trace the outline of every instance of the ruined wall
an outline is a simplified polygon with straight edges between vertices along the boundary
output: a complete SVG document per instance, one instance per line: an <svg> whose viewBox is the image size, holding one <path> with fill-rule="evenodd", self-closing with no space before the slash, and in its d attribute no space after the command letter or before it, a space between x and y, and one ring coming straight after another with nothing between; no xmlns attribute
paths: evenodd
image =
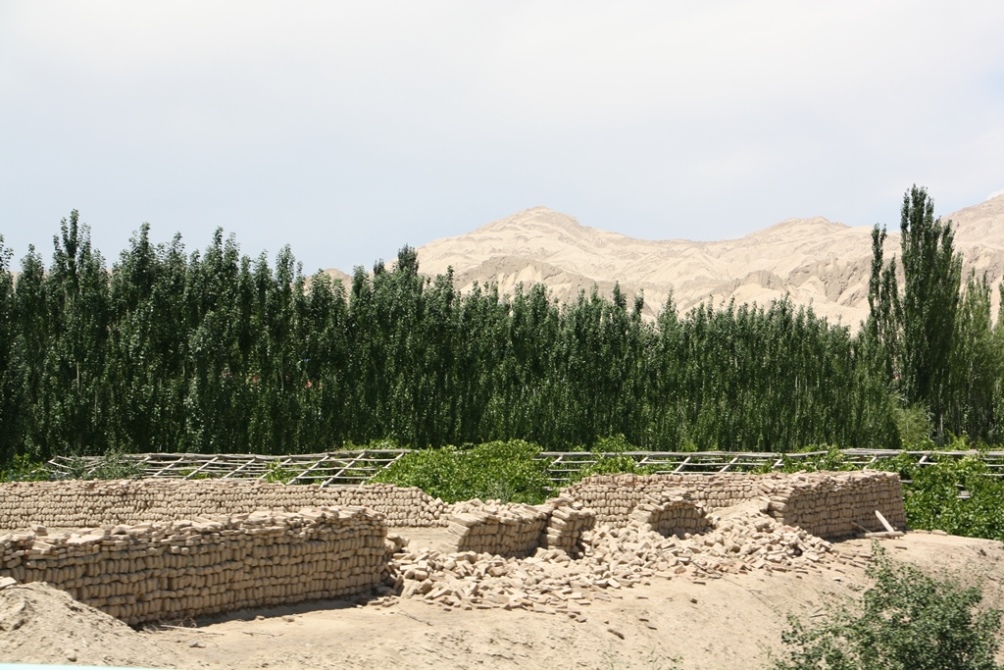
<svg viewBox="0 0 1004 670"><path fill-rule="evenodd" d="M379 515L361 508L332 509L328 508L289 513L257 512L249 515L133 525L108 526L79 533L49 533L44 530L0 535L0 573L21 582L45 581L70 593L74 598L132 624L203 616L247 608L259 608L319 599L344 597L366 592L380 583L387 573L386 530Z"/></svg>
<svg viewBox="0 0 1004 670"><path fill-rule="evenodd" d="M469 501L456 504L449 518L448 532L457 538L458 551L469 551L516 557L524 557L532 554L538 547L547 527L550 512L542 507L523 504L498 504Z"/></svg>
<svg viewBox="0 0 1004 670"><path fill-rule="evenodd" d="M824 477L804 474L790 476L785 480L771 480L763 492L770 500L769 513L784 524L800 528L816 536L832 540L851 537L863 531L883 531L884 527L875 515L876 510L880 511L894 528L904 531L906 524L902 487L898 474L885 472L830 473Z"/></svg>
<svg viewBox="0 0 1004 670"><path fill-rule="evenodd" d="M0 574L22 582L45 581L129 623L201 616L242 609L361 594L380 584L389 570L385 520L396 526L447 526L462 551L524 557L541 548L578 555L584 533L596 523L644 526L663 534L706 532L706 513L756 499L783 531L788 525L829 540L883 528L873 513L878 509L895 528L905 528L902 487L896 474L880 472L848 473L595 476L566 489L563 496L538 506L469 502L448 506L418 490L385 485L327 488L222 480L196 481L163 480L17 483L0 484L0 528L30 531L0 533ZM54 528L91 530L58 532Z"/></svg>
<svg viewBox="0 0 1004 670"><path fill-rule="evenodd" d="M585 532L595 527L596 515L594 511L585 507L581 502L562 497L558 497L547 501L546 505L549 509L549 516L546 531L541 537L540 546L546 549L558 549L572 556L578 556L582 549L582 537Z"/></svg>
<svg viewBox="0 0 1004 670"><path fill-rule="evenodd" d="M802 528L827 540L851 536L863 530L883 530L873 511L879 510L896 529L905 529L905 515L901 482L896 474L876 471L824 472L790 475L778 473L762 474L725 473L709 475L604 475L587 478L563 490L563 495L579 501L596 511L598 522L624 527L630 520L631 513L639 504L670 495L677 489L685 490L694 502L701 503L709 512L759 498L769 499L768 513L783 523Z"/></svg>
<svg viewBox="0 0 1004 670"><path fill-rule="evenodd" d="M382 514L388 526L424 526L447 525L443 514L450 506L416 488L404 488L386 484L340 487L274 484L247 480L207 480L148 479L140 480L0 483L0 529L25 529L39 525L56 528L80 528L114 524L135 524L147 522L165 522L215 514L231 515L248 513L259 510L295 511L305 507L334 507L355 506L366 507Z"/></svg>
<svg viewBox="0 0 1004 670"><path fill-rule="evenodd" d="M447 526L454 508L416 488L403 488L385 484L345 487L292 486L242 480L185 481L157 479L149 480L0 483L0 529L24 529L34 526L75 528L154 521L163 522L213 514L240 514L262 509L293 511L306 507L363 506L383 514L387 526ZM770 499L769 513L777 519L829 539L848 537L863 529L882 530L873 512L879 509L896 529L906 527L901 484L894 473L866 471L841 473L780 474L648 475L604 475L591 477L563 490L561 496L595 512L597 522L621 526L628 524L632 511L641 503L661 500L679 490L687 491L690 500L711 511L761 497Z"/></svg>
<svg viewBox="0 0 1004 670"><path fill-rule="evenodd" d="M661 498L655 498L639 503L629 515L629 522L640 525L644 529L650 530L664 536L676 535L680 536L703 533L711 527L703 506L691 500L689 492L681 489L664 492Z"/></svg>
<svg viewBox="0 0 1004 670"><path fill-rule="evenodd" d="M596 514L578 502L565 498L554 498L541 505L485 503L478 500L461 502L453 506L447 529L456 540L458 551L470 551L508 557L524 557L533 554L538 548L559 549L573 556L580 554L583 533L594 526Z"/></svg>

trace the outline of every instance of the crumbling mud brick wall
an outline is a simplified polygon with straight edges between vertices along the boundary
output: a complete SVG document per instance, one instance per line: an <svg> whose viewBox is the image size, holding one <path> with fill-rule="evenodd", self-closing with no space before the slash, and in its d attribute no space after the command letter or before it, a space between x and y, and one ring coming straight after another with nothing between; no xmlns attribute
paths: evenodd
<svg viewBox="0 0 1004 670"><path fill-rule="evenodd" d="M759 498L769 499L768 513L785 524L796 526L825 539L839 539L857 534L862 530L883 530L874 513L879 510L893 527L901 530L905 528L905 514L901 482L895 473L860 471L839 473L823 472L790 475L778 473L762 474L722 473L710 475L603 475L587 478L563 490L562 494L596 511L597 522L622 527L630 522L632 512L638 505L672 495L674 490L684 489L694 502L701 503L708 512Z"/></svg>
<svg viewBox="0 0 1004 670"><path fill-rule="evenodd" d="M470 551L517 558L532 555L538 548L559 549L574 557L581 552L583 534L594 527L596 514L578 502L565 498L554 498L541 505L486 503L479 500L460 502L453 506L447 530L456 540L458 551Z"/></svg>
<svg viewBox="0 0 1004 670"><path fill-rule="evenodd" d="M770 499L769 513L784 524L801 528L814 535L831 540L842 539L856 535L863 531L881 531L886 530L874 512L879 511L896 530L906 529L906 521L901 482L897 474L885 472L847 472L843 473L820 473L792 475L784 479L773 478L764 481L763 495Z"/></svg>
<svg viewBox="0 0 1004 670"><path fill-rule="evenodd" d="M710 529L712 524L707 517L703 506L691 500L689 492L683 489L665 491L659 499L654 498L639 503L629 515L629 522L640 525L643 529L652 531L664 536L677 535L681 537L685 535L702 533Z"/></svg>
<svg viewBox="0 0 1004 670"><path fill-rule="evenodd" d="M44 581L71 594L75 598L131 624L203 616L247 608L259 608L319 599L344 597L363 593L380 584L387 574L386 529L379 514L360 508L325 508L289 513L257 512L253 514L173 522L112 526L75 533L67 532L50 534L44 530L0 535L0 574L21 582Z"/></svg>
<svg viewBox="0 0 1004 670"><path fill-rule="evenodd" d="M448 532L457 538L458 551L469 551L515 557L531 556L540 544L541 538L546 532L549 516L549 510L525 504L501 504L470 501L455 504L449 519Z"/></svg>
<svg viewBox="0 0 1004 670"><path fill-rule="evenodd" d="M662 534L703 532L706 514L755 499L777 522L831 540L882 528L874 513L878 509L895 528L905 528L902 487L896 474L877 472L850 473L674 475L650 476L624 475L591 477L565 490L563 496L540 506L487 504L476 501L449 506L417 490L386 485L328 488L235 481L148 480L107 482L53 482L0 484L0 527L13 532L0 532L0 574L21 581L46 581L130 623L206 615L241 609L360 594L380 584L390 568L385 519L398 526L448 525L463 551L525 557L541 547L577 555L584 532L600 522L616 526L646 525ZM90 528L94 530L57 532L53 528Z"/></svg>
<svg viewBox="0 0 1004 670"><path fill-rule="evenodd" d="M232 515L264 510L292 512L305 507L330 507L361 506L383 514L386 524L392 526L445 526L444 514L450 506L416 488L404 488L386 484L340 487L323 487L312 485L287 485L245 480L208 480L146 479L140 480L0 483L0 529L25 529L39 525L56 528L79 528L115 524L136 524L146 522L166 522L214 514Z"/></svg>
<svg viewBox="0 0 1004 670"><path fill-rule="evenodd" d="M544 506L547 510L549 516L546 529L540 540L540 547L547 549L558 549L572 556L578 556L582 550L582 537L585 532L595 527L596 515L594 511L585 507L581 502L562 497L558 497L547 501Z"/></svg>

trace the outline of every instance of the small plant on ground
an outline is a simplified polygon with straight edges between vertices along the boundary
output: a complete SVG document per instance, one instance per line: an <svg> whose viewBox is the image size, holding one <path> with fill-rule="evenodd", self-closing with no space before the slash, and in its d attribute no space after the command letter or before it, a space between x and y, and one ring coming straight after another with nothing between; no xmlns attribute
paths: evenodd
<svg viewBox="0 0 1004 670"><path fill-rule="evenodd" d="M978 587L965 587L954 578L938 579L928 576L914 566L895 562L876 544L874 548L875 557L867 573L875 582L852 607L832 607L824 624L807 624L792 616L782 638L788 649L786 656L770 666L771 670L1002 670L995 660L998 645L997 636L1001 621L1001 611L981 608L982 592Z"/></svg>

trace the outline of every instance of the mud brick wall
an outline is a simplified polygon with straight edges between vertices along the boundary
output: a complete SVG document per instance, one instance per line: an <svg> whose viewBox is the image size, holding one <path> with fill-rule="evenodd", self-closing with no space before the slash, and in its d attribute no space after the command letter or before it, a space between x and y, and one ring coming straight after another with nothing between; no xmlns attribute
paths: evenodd
<svg viewBox="0 0 1004 670"><path fill-rule="evenodd" d="M629 523L631 513L638 505L646 502L667 500L685 490L692 501L702 503L709 510L738 504L760 496L760 482L757 475L731 474L699 475L644 475L622 474L618 475L600 475L587 478L563 490L562 495L579 501L596 512L598 522L621 527Z"/></svg>
<svg viewBox="0 0 1004 670"><path fill-rule="evenodd" d="M587 478L562 491L563 496L579 501L596 512L598 522L622 527L630 522L632 512L638 505L671 496L679 489L686 491L694 502L702 504L708 512L759 498L770 499L769 513L783 523L801 528L826 539L839 539L861 532L855 523L869 530L881 530L873 511L879 510L896 529L906 528L901 481L894 473L871 471L841 473L824 472L789 475L777 473L763 474L724 473L709 475L604 475Z"/></svg>
<svg viewBox="0 0 1004 670"><path fill-rule="evenodd" d="M449 518L448 532L457 537L458 551L470 551L510 557L524 557L533 554L546 532L550 510L543 506L533 506L522 504L483 503L478 501L456 503Z"/></svg>
<svg viewBox="0 0 1004 670"><path fill-rule="evenodd" d="M258 608L318 599L346 597L369 591L387 576L386 530L379 515L363 508L324 508L291 513L256 512L252 514L163 523L111 526L75 533L46 533L41 527L38 531L0 535L0 573L21 582L43 581L68 592L75 598L131 624L204 616L247 608Z"/></svg>
<svg viewBox="0 0 1004 670"><path fill-rule="evenodd" d="M207 480L148 479L140 480L0 483L0 529L27 529L38 525L59 528L80 528L114 524L136 524L146 522L165 522L215 514L233 515L263 510L292 512L305 507L334 507L355 506L366 507L383 514L388 526L446 526L444 515L448 505L416 488L402 488L387 484L339 487L322 487L311 485L287 485L245 480Z"/></svg>
<svg viewBox="0 0 1004 670"><path fill-rule="evenodd" d="M548 520L546 529L540 540L540 547L547 549L558 549L572 556L577 556L581 553L583 533L593 528L596 520L596 515L593 510L585 508L583 503L560 497L549 500L545 503L544 508L548 508Z"/></svg>
<svg viewBox="0 0 1004 670"><path fill-rule="evenodd" d="M859 534L862 530L875 531L885 530L875 513L878 509L894 528L903 531L906 527L906 521L901 480L895 473L879 472L850 472L846 473L831 473L824 477L817 474L795 475L786 479L766 482L764 494L770 498L769 513L784 524L800 528L814 535L827 539L841 539Z"/></svg>
<svg viewBox="0 0 1004 670"><path fill-rule="evenodd" d="M711 528L711 522L707 519L703 506L692 501L688 492L682 489L665 493L663 498L639 503L629 515L630 522L664 536L702 533Z"/></svg>

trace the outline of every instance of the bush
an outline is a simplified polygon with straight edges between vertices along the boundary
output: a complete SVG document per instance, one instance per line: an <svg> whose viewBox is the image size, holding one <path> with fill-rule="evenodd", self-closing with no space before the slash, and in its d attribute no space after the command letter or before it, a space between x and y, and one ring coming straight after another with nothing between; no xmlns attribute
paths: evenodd
<svg viewBox="0 0 1004 670"><path fill-rule="evenodd" d="M937 448L931 437L934 432L933 422L929 410L921 404L906 405L903 401L893 403L893 419L896 425L902 448L909 450L928 450Z"/></svg>
<svg viewBox="0 0 1004 670"><path fill-rule="evenodd" d="M15 455L8 467L0 471L0 482L29 481L44 481L50 479L51 474L46 463L34 460L27 455Z"/></svg>
<svg viewBox="0 0 1004 670"><path fill-rule="evenodd" d="M915 466L906 474L911 481L905 488L905 505L909 527L921 529L939 529L954 535L1004 540L1004 508L1000 505L1004 497L1004 482L993 476L987 464L975 457L966 457L961 459L947 458L932 466Z"/></svg>
<svg viewBox="0 0 1004 670"><path fill-rule="evenodd" d="M638 447L629 443L622 433L618 435L599 439L591 450L597 458L596 462L583 467L571 475L568 481L569 485L594 475L621 474L628 473L646 475L656 473L658 467L641 465L625 452L638 451Z"/></svg>
<svg viewBox="0 0 1004 670"><path fill-rule="evenodd" d="M484 443L467 449L449 446L437 449L429 449L408 453L386 470L378 474L372 481L419 487L424 491L449 503L476 498L536 504L544 501L551 492L551 484L545 462L537 459L541 447L521 440Z"/></svg>
<svg viewBox="0 0 1004 670"><path fill-rule="evenodd" d="M875 544L875 558L867 573L876 583L864 592L861 603L852 610L845 607L834 608L829 613L829 622L810 627L792 616L781 640L791 649L786 658L776 661L770 668L778 670L997 670L1001 667L994 660L998 645L996 636L1001 620L1001 612L993 609L979 611L982 591L975 587L963 587L953 578L942 580L929 577L913 566L893 561Z"/></svg>

